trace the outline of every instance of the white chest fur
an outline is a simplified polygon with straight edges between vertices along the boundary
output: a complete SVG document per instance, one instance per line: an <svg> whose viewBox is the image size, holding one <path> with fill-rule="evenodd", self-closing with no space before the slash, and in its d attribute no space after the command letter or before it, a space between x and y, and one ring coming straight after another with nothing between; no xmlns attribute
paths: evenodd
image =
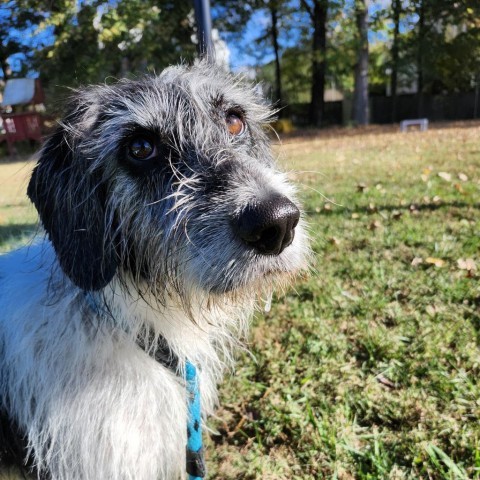
<svg viewBox="0 0 480 480"><path fill-rule="evenodd" d="M176 353L182 365L187 357L201 368L202 401L206 413L210 413L216 401L216 383L222 375L225 360L230 357L229 331L224 320L202 318L196 326L176 309L170 308L160 312L144 302L120 294L113 286L104 296L109 299L112 312L119 322L89 323L84 293L71 285L65 285L61 295L51 295L53 255L48 242L0 258L0 288L1 396L4 407L28 436L31 450L39 467L48 465L54 480L99 479L131 480L173 479L183 477L185 466L186 425L186 395L183 380L142 351L134 341L137 331L142 324L148 323L164 336ZM220 344L224 347L224 358L220 359L217 352ZM226 311L216 312L219 317Z"/></svg>

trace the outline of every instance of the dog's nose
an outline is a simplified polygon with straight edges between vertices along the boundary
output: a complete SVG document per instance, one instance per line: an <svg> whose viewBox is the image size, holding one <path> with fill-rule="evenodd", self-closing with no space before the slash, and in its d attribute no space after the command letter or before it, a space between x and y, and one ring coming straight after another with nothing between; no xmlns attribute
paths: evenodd
<svg viewBox="0 0 480 480"><path fill-rule="evenodd" d="M282 195L277 194L262 201L253 202L246 207L234 223L234 228L238 236L248 245L254 248L260 253L266 255L278 255L288 246L292 243L294 236L294 230L298 223L300 216L299 210L289 199Z"/></svg>

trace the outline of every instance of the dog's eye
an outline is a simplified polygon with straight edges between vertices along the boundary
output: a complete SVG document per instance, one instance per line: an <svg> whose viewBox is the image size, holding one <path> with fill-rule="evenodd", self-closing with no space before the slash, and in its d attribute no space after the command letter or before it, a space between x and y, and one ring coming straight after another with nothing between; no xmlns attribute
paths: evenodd
<svg viewBox="0 0 480 480"><path fill-rule="evenodd" d="M128 152L131 157L136 160L146 160L155 154L155 148L153 143L145 138L139 137L130 141L128 148Z"/></svg>
<svg viewBox="0 0 480 480"><path fill-rule="evenodd" d="M243 134L245 130L245 122L238 113L234 112L227 112L226 119L227 128L230 134L234 136L239 136Z"/></svg>

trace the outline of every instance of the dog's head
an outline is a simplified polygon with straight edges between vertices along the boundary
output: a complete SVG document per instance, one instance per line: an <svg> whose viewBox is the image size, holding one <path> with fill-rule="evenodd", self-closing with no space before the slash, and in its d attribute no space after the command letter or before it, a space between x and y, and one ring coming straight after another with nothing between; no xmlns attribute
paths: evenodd
<svg viewBox="0 0 480 480"><path fill-rule="evenodd" d="M308 248L300 212L295 200L293 188L276 168L265 129L271 112L255 91L243 85L240 81L205 64L192 67L173 67L156 76L88 88L76 93L60 126L44 146L28 187L28 194L35 205L65 273L77 286L85 290L99 290L106 286L116 274L120 278L130 277L139 289L147 287L157 295L174 291L181 293L194 289L216 294L258 287L262 283L291 275L304 267Z"/></svg>

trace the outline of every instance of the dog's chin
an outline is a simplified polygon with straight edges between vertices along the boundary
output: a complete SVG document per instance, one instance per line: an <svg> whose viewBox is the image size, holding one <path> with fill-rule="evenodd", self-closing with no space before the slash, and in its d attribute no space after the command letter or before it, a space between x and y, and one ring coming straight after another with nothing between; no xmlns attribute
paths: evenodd
<svg viewBox="0 0 480 480"><path fill-rule="evenodd" d="M300 272L289 272L273 270L268 270L253 277L249 277L247 281L241 278L235 279L231 279L227 281L220 281L207 287L208 293L216 296L241 297L255 297L266 294L275 290L283 290L293 283L295 278L299 276Z"/></svg>

